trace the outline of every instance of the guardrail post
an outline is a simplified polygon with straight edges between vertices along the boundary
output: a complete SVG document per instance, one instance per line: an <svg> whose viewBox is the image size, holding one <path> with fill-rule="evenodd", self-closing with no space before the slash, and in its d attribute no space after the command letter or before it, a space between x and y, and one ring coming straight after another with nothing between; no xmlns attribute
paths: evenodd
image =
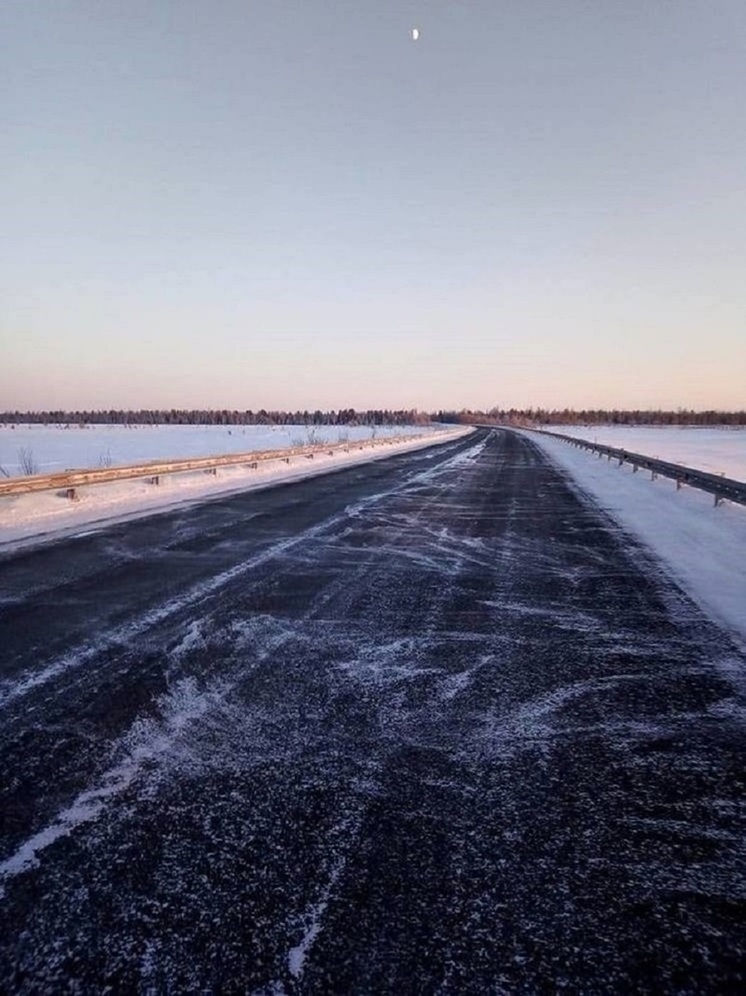
<svg viewBox="0 0 746 996"><path fill-rule="evenodd" d="M721 504L722 500L722 496L721 496L716 493L714 496L714 507L716 508Z"/></svg>
<svg viewBox="0 0 746 996"><path fill-rule="evenodd" d="M681 478L677 478L676 481L676 487L677 491L680 491L682 487L683 482L682 482Z"/></svg>

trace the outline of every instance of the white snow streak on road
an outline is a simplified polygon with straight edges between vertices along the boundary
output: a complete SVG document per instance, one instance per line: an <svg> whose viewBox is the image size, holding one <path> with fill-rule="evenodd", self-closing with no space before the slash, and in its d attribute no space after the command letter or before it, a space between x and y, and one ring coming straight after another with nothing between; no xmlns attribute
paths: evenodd
<svg viewBox="0 0 746 996"><path fill-rule="evenodd" d="M227 701L238 679L221 678L200 689L193 678L186 678L177 682L171 690L158 699L158 718L136 719L129 729L111 748L112 755L121 755L120 759L99 778L95 785L84 790L45 827L24 841L0 866L0 899L4 894L4 883L39 864L39 853L80 826L96 820L109 801L125 792L145 771L177 750L178 743L193 726L215 710L227 709ZM252 663L255 668L295 634L292 629L280 630L263 635L260 650ZM187 629L183 640L172 652L177 658L204 640L192 623ZM233 637L244 643L249 636L244 627L234 627ZM255 623L256 632L262 630L264 620L260 618ZM246 678L245 664L239 677Z"/></svg>
<svg viewBox="0 0 746 996"><path fill-rule="evenodd" d="M300 917L306 928L299 943L290 950L287 957L288 969L295 980L299 980L303 973L306 960L313 946L323 927L323 920L333 892L345 869L347 862L344 852L336 861L326 884L319 899ZM348 835L356 836L352 818L347 818L338 829ZM277 982L276 987L281 985Z"/></svg>
<svg viewBox="0 0 746 996"><path fill-rule="evenodd" d="M185 680L177 685L169 696L162 700L163 720L157 724L150 724L150 736L144 737L120 763L108 771L96 786L85 790L47 826L29 838L8 858L0 864L0 899L5 895L4 883L39 864L38 854L61 838L67 836L76 828L97 819L107 802L127 789L147 764L168 751L183 730L206 713L227 690L220 687L199 693L193 681Z"/></svg>

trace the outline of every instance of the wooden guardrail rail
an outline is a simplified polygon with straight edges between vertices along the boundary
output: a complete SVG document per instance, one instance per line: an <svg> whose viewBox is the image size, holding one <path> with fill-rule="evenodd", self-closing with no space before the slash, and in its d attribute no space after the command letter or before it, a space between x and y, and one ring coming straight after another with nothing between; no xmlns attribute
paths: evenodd
<svg viewBox="0 0 746 996"><path fill-rule="evenodd" d="M123 480L150 478L156 484L161 476L198 471L216 472L218 468L243 465L256 468L258 463L279 460L287 462L294 457L314 458L318 455L349 451L423 439L422 434L378 439L301 446L275 450L255 451L247 453L164 461L154 461L142 464L84 470L73 470L57 473L0 479L0 497L52 490L64 491L68 497L74 498L76 489L83 486L110 483Z"/></svg>
<svg viewBox="0 0 746 996"><path fill-rule="evenodd" d="M640 468L650 471L653 479L659 475L676 481L677 489L685 485L713 494L716 507L723 499L746 505L746 483L650 457L644 455L555 432L533 429L533 431L563 440L579 448L583 448L619 462L631 464L636 472Z"/></svg>

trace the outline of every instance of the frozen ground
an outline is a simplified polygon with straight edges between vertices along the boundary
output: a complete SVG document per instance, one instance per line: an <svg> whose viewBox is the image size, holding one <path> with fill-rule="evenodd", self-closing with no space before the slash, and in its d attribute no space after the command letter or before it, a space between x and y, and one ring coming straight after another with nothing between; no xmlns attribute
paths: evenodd
<svg viewBox="0 0 746 996"><path fill-rule="evenodd" d="M716 474L721 474L739 481L746 481L746 429L722 427L718 428L703 428L687 426L573 426L552 426L551 431L619 448Z"/></svg>
<svg viewBox="0 0 746 996"><path fill-rule="evenodd" d="M436 440L459 437L472 430L459 428L436 431L430 427L389 427L377 431L374 447L369 427L349 427L349 441L366 441L366 449L352 448L349 453L337 451L334 456L318 455L313 460L297 457L288 464L274 460L259 464L255 471L242 466L221 468L215 477L200 472L165 476L157 487L143 479L81 488L74 503L53 491L10 497L0 497L0 549L23 542L76 530L98 523L130 518L233 492L251 490L298 479L424 447ZM68 430L28 426L15 430L0 430L7 451L11 434L15 443L55 456L55 468L97 466L92 457L108 439L112 439L112 463L137 463L149 460L284 448L309 442L305 427L234 427L230 436L225 427L144 427L132 430L119 426ZM321 427L315 441L337 442L342 433L338 427ZM397 437L416 434L422 438L406 441ZM377 445L384 439L393 440L384 445ZM48 462L43 469L52 472Z"/></svg>
<svg viewBox="0 0 746 996"><path fill-rule="evenodd" d="M627 530L643 540L667 566L695 600L712 617L746 640L746 507L725 502L715 509L712 496L694 489L676 490L675 482L662 478L652 481L647 473L634 473L631 466L618 464L545 435L530 433L531 437L590 495ZM730 446L735 457L737 446L746 454L746 432L709 430L650 430L651 443L645 444L647 430L609 430L605 436L602 429L597 435L597 441L710 470L703 457L707 437L723 437L722 458L726 464ZM698 450L690 441L702 434L704 450ZM727 475L736 477L737 461L731 459ZM582 432L579 428L575 435L584 438L594 438Z"/></svg>

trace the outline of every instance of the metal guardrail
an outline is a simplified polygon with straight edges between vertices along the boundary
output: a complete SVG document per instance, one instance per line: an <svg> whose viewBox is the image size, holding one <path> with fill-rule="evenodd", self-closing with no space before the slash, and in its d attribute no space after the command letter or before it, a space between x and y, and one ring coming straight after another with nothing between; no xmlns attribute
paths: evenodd
<svg viewBox="0 0 746 996"><path fill-rule="evenodd" d="M309 445L282 449L165 461L155 461L142 464L84 470L74 470L50 474L0 479L0 497L52 490L63 491L68 498L76 498L76 489L83 486L146 478L158 485L161 476L198 471L216 473L218 468L223 467L242 465L255 469L259 463L279 460L288 463L292 457L314 458L318 455L332 455L336 453L422 439L421 434L370 440Z"/></svg>
<svg viewBox="0 0 746 996"><path fill-rule="evenodd" d="M714 495L716 507L723 499L740 504L746 504L746 483L650 457L644 455L559 433L535 429L532 431L563 440L577 447L586 449L599 455L618 460L619 464L628 463L632 465L635 472L641 468L650 471L653 480L659 475L676 481L679 490L684 484Z"/></svg>

